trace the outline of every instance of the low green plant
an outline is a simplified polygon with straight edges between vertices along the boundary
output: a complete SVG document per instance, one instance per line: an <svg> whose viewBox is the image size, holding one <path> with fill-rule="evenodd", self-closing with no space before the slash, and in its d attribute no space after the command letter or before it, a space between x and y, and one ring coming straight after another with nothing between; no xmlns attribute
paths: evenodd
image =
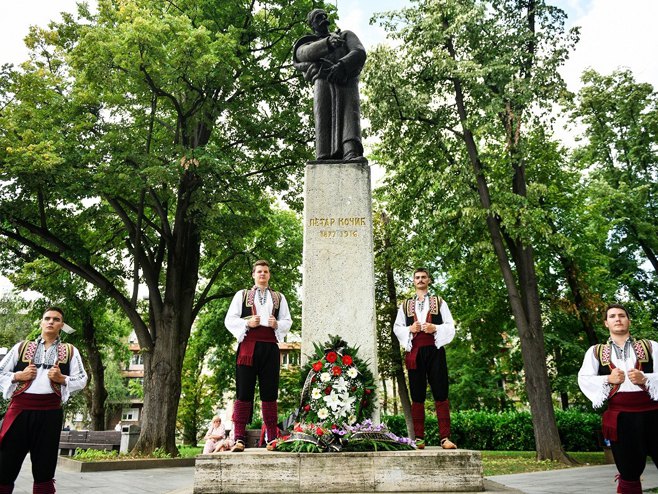
<svg viewBox="0 0 658 494"><path fill-rule="evenodd" d="M73 456L75 460L92 462L95 461L103 461L114 460L118 459L119 455L119 451L111 451L90 449L86 449L76 448L75 452Z"/></svg>
<svg viewBox="0 0 658 494"><path fill-rule="evenodd" d="M109 451L89 449L85 449L77 448L74 454L73 459L86 462L111 461L120 461L136 459L164 459L171 458L171 454L167 453L161 448L156 449L151 455L127 453L120 453L116 451ZM203 447L191 446L178 446L179 458L189 458L194 457L201 453Z"/></svg>
<svg viewBox="0 0 658 494"><path fill-rule="evenodd" d="M506 451L535 451L535 442L531 415L527 412L521 411L494 412L490 411L452 411L451 416L451 438L460 448L477 450ZM599 414L574 410L565 411L557 410L556 421L564 450L585 452L592 451L601 451L600 440L601 419ZM426 415L425 430L425 443L433 447L439 445L438 428L436 419L429 410ZM381 417L391 432L402 437L407 434L405 421L403 415Z"/></svg>

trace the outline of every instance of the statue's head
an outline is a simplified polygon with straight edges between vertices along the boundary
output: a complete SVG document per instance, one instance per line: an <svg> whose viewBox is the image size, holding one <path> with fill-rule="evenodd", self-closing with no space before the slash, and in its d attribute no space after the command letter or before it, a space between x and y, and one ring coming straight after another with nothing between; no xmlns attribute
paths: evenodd
<svg viewBox="0 0 658 494"><path fill-rule="evenodd" d="M328 34L329 30L329 22L327 13L323 9L313 9L307 16L307 20L308 24L312 27L315 32L319 34Z"/></svg>

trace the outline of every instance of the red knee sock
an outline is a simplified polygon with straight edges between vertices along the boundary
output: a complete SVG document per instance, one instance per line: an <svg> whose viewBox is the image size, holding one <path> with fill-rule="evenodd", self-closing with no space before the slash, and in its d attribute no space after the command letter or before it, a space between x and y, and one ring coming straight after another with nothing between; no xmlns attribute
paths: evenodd
<svg viewBox="0 0 658 494"><path fill-rule="evenodd" d="M439 433L439 438L441 439L450 437L451 428L450 417L450 413L449 400L439 401L435 402L435 406L437 417Z"/></svg>
<svg viewBox="0 0 658 494"><path fill-rule="evenodd" d="M411 411L414 430L415 439L424 439L425 412L424 403L419 403L413 402L412 404Z"/></svg>
<svg viewBox="0 0 658 494"><path fill-rule="evenodd" d="M627 481L620 478L618 485L618 492L625 494L642 494L642 486L640 480L634 481Z"/></svg>
<svg viewBox="0 0 658 494"><path fill-rule="evenodd" d="M267 441L269 442L277 438L278 434L278 428L277 424L278 420L278 409L276 400L271 402L262 402L262 411L263 421L267 431Z"/></svg>
<svg viewBox="0 0 658 494"><path fill-rule="evenodd" d="M55 482L54 478L44 482L38 482L40 483L35 482L33 485L33 494L55 494L56 490L55 489Z"/></svg>
<svg viewBox="0 0 658 494"><path fill-rule="evenodd" d="M233 418L234 436L236 441L240 440L244 442L246 439L246 425L251 415L252 411L253 402L237 400L234 402Z"/></svg>

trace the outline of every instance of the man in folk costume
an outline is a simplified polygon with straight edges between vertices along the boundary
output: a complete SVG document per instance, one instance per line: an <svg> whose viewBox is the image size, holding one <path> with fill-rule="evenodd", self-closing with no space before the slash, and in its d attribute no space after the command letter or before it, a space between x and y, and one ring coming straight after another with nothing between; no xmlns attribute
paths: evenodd
<svg viewBox="0 0 658 494"><path fill-rule="evenodd" d="M647 456L651 456L658 468L658 375L654 370L658 356L658 342L650 340L635 340L630 333L630 320L626 309L620 304L610 304L607 309L604 323L611 335L607 343L592 346L587 350L578 377L580 389L592 402L595 408L608 404L602 418L604 438L610 440L612 453L620 475L617 493L632 494L643 492L640 477L646 465Z"/></svg>
<svg viewBox="0 0 658 494"><path fill-rule="evenodd" d="M30 453L34 483L33 494L48 494L56 492L54 476L57 462L60 434L63 418L62 404L74 393L84 388L88 380L79 352L73 345L61 343L59 336L64 324L62 309L51 307L44 312L41 322L41 336L35 341L17 343L0 363L0 387L5 398L12 398L0 430L0 494L12 493L15 480L19 474L25 456Z"/></svg>
<svg viewBox="0 0 658 494"><path fill-rule="evenodd" d="M256 382L258 379L262 409L262 417L270 442L277 438L278 409L277 405L280 369L280 356L278 342L283 341L291 326L292 322L287 302L283 295L269 288L270 273L268 261L260 260L254 264L252 274L255 284L251 289L237 292L232 301L225 319L225 326L236 338L239 344L237 354L236 377L236 398L233 415L234 433L236 442L231 451L238 452L245 450L246 426L252 414Z"/></svg>
<svg viewBox="0 0 658 494"><path fill-rule="evenodd" d="M435 403L441 447L445 449L456 449L456 445L450 440L450 411L448 397L448 378L445 346L453 340L455 333L454 322L447 304L438 296L429 294L429 286L432 280L427 270L420 268L414 272L413 281L416 292L415 297L404 302L399 309L394 326L394 333L407 353L405 361L408 372L412 404L412 416L417 448L424 448L425 404L427 385L429 383Z"/></svg>

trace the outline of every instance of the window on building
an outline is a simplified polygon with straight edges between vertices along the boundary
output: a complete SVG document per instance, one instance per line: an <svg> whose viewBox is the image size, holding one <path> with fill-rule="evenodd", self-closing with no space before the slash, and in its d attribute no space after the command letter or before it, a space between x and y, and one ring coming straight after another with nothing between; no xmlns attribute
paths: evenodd
<svg viewBox="0 0 658 494"><path fill-rule="evenodd" d="M138 421L139 419L139 409L135 408L132 408L128 409L123 409L122 414L122 421Z"/></svg>

